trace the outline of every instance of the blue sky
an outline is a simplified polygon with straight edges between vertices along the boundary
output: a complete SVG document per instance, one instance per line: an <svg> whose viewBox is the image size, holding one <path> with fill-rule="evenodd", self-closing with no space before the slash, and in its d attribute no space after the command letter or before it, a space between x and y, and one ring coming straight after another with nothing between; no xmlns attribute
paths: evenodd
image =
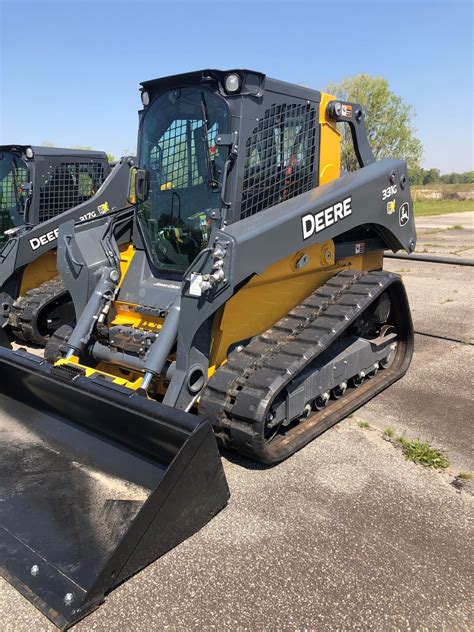
<svg viewBox="0 0 474 632"><path fill-rule="evenodd" d="M135 150L140 81L194 69L250 67L280 79L322 89L331 81L362 72L388 78L392 90L417 109L415 123L424 146L423 166L440 168L443 172L473 170L472 104L473 96L473 2L382 0L377 2L311 1L221 0L217 3L146 0L0 0L0 142L40 144L45 138L59 146L87 145L119 155Z"/></svg>

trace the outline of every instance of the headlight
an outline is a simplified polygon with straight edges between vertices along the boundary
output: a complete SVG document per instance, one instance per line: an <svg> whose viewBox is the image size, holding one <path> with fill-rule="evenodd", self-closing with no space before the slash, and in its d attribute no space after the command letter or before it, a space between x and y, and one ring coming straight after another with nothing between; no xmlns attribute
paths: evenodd
<svg viewBox="0 0 474 632"><path fill-rule="evenodd" d="M31 147L28 147L25 152L26 156L28 159L32 159L34 155L34 153Z"/></svg>
<svg viewBox="0 0 474 632"><path fill-rule="evenodd" d="M240 88L241 82L239 75L238 75L234 73L230 73L225 79L225 88L228 93L233 93L237 92Z"/></svg>
<svg viewBox="0 0 474 632"><path fill-rule="evenodd" d="M150 101L149 93L146 91L142 91L141 94L141 100L144 107L145 105L145 107L149 105Z"/></svg>

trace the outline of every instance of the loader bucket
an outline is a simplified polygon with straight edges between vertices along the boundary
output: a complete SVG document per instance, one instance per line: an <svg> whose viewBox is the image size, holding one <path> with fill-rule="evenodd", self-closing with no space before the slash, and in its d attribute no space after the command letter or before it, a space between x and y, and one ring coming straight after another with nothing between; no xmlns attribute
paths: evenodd
<svg viewBox="0 0 474 632"><path fill-rule="evenodd" d="M210 424L198 417L160 404L111 383L63 373L40 359L20 351L0 350L0 573L61 629L65 629L96 608L111 589L200 529L227 503L229 493L217 446Z"/></svg>

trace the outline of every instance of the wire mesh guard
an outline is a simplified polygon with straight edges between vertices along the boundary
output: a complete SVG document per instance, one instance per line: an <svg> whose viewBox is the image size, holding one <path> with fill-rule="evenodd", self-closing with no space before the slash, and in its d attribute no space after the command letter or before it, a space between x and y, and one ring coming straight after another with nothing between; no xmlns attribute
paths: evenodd
<svg viewBox="0 0 474 632"><path fill-rule="evenodd" d="M150 152L151 180L152 185L158 185L158 190L164 190L168 188L181 189L198 185L204 183L203 170L207 162L205 156L200 157L200 151L204 150L203 140L204 130L204 124L203 120L178 119L173 121L156 145ZM214 160L217 150L215 139L218 134L218 126L215 122L207 132L207 140L210 162Z"/></svg>
<svg viewBox="0 0 474 632"><path fill-rule="evenodd" d="M26 167L15 166L12 162L11 168L0 181L0 239L3 235L3 232L13 227L14 223L12 218L12 214L15 210L19 215L23 215L23 208L21 190L22 185L28 180L28 171Z"/></svg>
<svg viewBox="0 0 474 632"><path fill-rule="evenodd" d="M314 177L316 166L316 114L314 109L309 103L273 105L268 109L247 141L246 146L247 150L244 174L241 213L241 219L251 216L278 203L296 196L311 189L314 185Z"/></svg>
<svg viewBox="0 0 474 632"><path fill-rule="evenodd" d="M39 188L39 222L45 221L71 208L88 200L98 189L105 179L104 164L100 162L64 162L50 168Z"/></svg>

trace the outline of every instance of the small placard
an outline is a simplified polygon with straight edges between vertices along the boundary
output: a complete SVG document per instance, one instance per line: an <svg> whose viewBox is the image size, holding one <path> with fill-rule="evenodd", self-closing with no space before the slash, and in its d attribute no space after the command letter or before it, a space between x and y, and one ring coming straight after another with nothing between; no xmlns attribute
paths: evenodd
<svg viewBox="0 0 474 632"><path fill-rule="evenodd" d="M201 286L202 280L202 274L196 273L191 273L191 277L190 284L189 293L191 296L200 297L202 294Z"/></svg>

